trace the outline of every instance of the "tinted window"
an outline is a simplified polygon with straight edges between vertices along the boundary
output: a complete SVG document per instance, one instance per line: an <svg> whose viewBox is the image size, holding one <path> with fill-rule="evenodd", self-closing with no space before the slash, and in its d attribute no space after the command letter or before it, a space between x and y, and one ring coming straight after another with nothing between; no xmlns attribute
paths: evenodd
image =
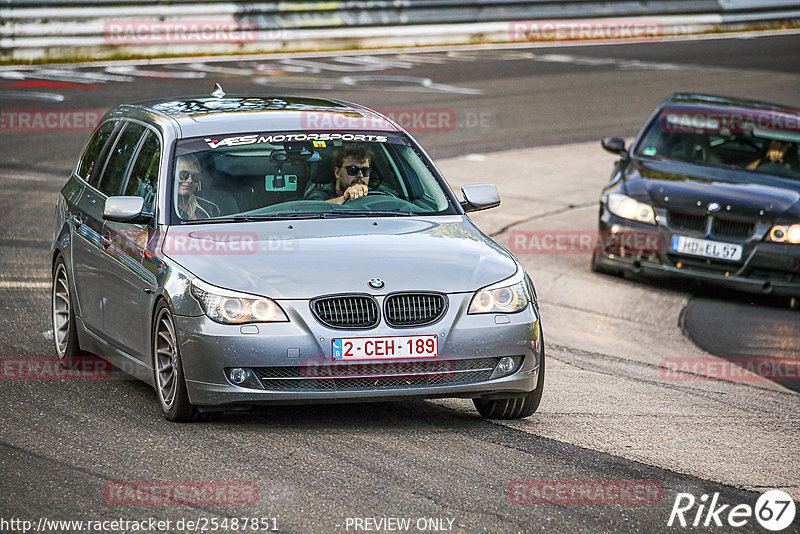
<svg viewBox="0 0 800 534"><path fill-rule="evenodd" d="M91 139L81 158L78 174L81 177L88 180L105 144L108 140L117 123L114 120L103 124L94 135Z"/></svg>
<svg viewBox="0 0 800 534"><path fill-rule="evenodd" d="M129 180L125 191L125 195L132 196L139 196L145 199L145 205L148 211L152 211L156 190L161 152L160 142L157 135L153 132L149 131L139 152L136 160L133 166Z"/></svg>
<svg viewBox="0 0 800 534"><path fill-rule="evenodd" d="M665 107L652 123L636 148L636 153L644 156L657 157L691 163L729 167L800 180L800 133L788 126L796 123L796 118L783 112L755 109L695 108Z"/></svg>
<svg viewBox="0 0 800 534"><path fill-rule="evenodd" d="M138 124L129 123L121 134L117 139L116 143L110 152L99 186L100 191L109 196L111 196L119 194L127 168L136 147L141 137L145 130L145 127Z"/></svg>

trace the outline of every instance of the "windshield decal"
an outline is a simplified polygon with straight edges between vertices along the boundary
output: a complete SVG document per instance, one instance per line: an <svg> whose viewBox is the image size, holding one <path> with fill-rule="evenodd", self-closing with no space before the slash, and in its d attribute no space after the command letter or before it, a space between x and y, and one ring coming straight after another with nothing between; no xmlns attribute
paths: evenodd
<svg viewBox="0 0 800 534"><path fill-rule="evenodd" d="M290 134L251 135L227 137L222 139L206 138L204 140L210 148L241 146L255 144L275 144L290 141L307 141L320 142L322 147L325 147L324 141L331 141L374 142L383 143L388 142L388 137L384 135L340 133L288 133Z"/></svg>

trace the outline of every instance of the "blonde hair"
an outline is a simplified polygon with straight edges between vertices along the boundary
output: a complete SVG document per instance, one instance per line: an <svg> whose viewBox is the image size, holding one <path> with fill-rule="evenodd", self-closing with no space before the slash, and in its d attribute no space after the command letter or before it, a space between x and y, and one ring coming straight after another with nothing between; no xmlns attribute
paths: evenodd
<svg viewBox="0 0 800 534"><path fill-rule="evenodd" d="M197 219L196 214L200 210L207 218L211 216L206 210L199 205L196 195L192 192L187 200L183 211L192 219ZM201 168L199 158L194 154L191 153L180 156L179 169L180 167L180 163L193 163L199 172ZM179 204L179 194L176 189L176 204Z"/></svg>

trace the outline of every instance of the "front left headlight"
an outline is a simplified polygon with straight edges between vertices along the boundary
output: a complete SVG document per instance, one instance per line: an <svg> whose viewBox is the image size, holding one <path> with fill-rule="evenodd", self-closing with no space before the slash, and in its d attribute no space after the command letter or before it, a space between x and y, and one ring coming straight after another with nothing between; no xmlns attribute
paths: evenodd
<svg viewBox="0 0 800 534"><path fill-rule="evenodd" d="M473 297L468 310L468 314L497 313L514 313L522 310L532 301L523 275L516 275L511 278L477 291Z"/></svg>
<svg viewBox="0 0 800 534"><path fill-rule="evenodd" d="M768 235L770 241L778 243L783 243L800 244L800 224L795 224L793 225L777 225L772 227Z"/></svg>
<svg viewBox="0 0 800 534"><path fill-rule="evenodd" d="M649 224L656 224L653 207L648 204L640 202L626 195L618 194L608 194L606 201L607 208L613 214L626 219L633 220Z"/></svg>
<svg viewBox="0 0 800 534"><path fill-rule="evenodd" d="M191 283L191 293L200 304L206 315L214 321L226 324L238 324L260 322L288 322L288 318L285 313L274 300L264 297L236 292L214 286L195 278Z"/></svg>

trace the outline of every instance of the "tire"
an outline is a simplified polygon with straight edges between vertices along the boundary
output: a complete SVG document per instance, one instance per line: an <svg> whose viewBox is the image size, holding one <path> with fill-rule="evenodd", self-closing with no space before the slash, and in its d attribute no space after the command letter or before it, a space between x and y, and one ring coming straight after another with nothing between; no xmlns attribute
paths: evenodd
<svg viewBox="0 0 800 534"><path fill-rule="evenodd" d="M167 305L161 301L156 310L152 338L152 345L154 381L156 392L163 416L171 422L187 422L197 420L199 416L199 412L196 406L192 405L189 400L183 372L177 333L172 315Z"/></svg>
<svg viewBox="0 0 800 534"><path fill-rule="evenodd" d="M518 419L528 417L537 411L542 398L545 372L545 356L544 339L542 334L541 343L541 354L537 385L536 389L526 394L507 398L493 399L485 399L477 398L473 399L474 406L482 417L488 419Z"/></svg>
<svg viewBox="0 0 800 534"><path fill-rule="evenodd" d="M56 260L53 270L51 293L51 314L53 337L57 356L61 362L68 363L76 358L86 355L81 349L79 345L75 316L75 311L65 261L60 254Z"/></svg>
<svg viewBox="0 0 800 534"><path fill-rule="evenodd" d="M625 272L621 269L610 267L603 266L599 264L598 259L598 254L595 250L592 255L590 267L591 271L596 273L605 274L617 277L623 277Z"/></svg>

